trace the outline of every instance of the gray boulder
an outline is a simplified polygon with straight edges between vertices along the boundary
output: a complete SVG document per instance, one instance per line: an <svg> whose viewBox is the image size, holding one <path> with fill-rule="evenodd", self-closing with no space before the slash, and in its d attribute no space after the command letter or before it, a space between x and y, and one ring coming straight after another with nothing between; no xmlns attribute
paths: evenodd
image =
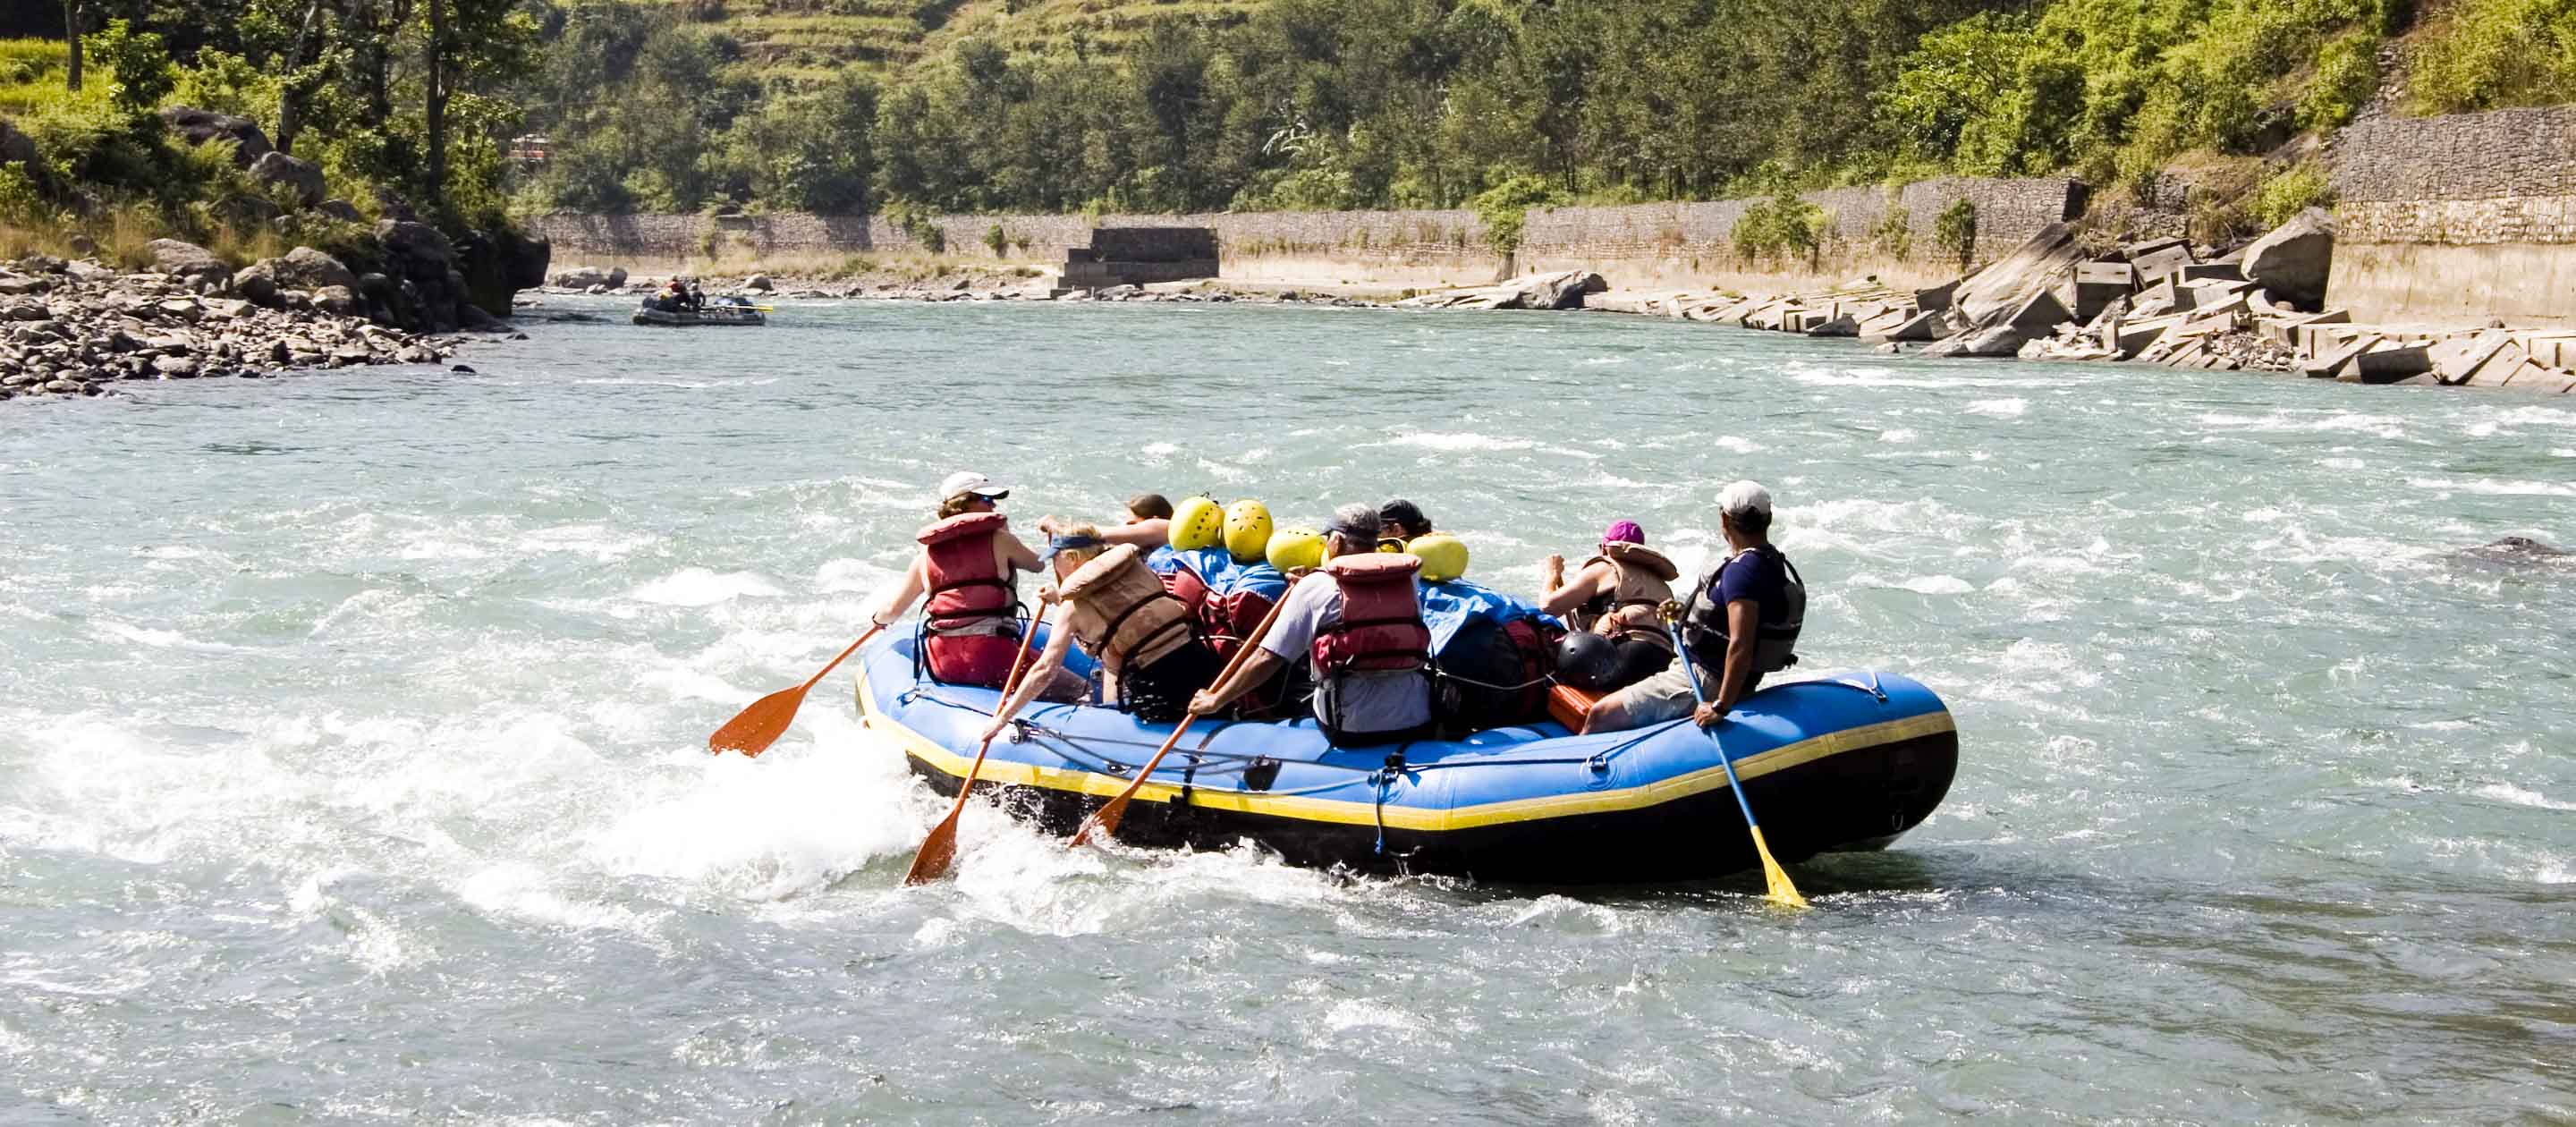
<svg viewBox="0 0 2576 1127"><path fill-rule="evenodd" d="M356 295L349 286L328 286L313 290L312 302L315 307L333 314L345 316L354 312L357 306Z"/></svg>
<svg viewBox="0 0 2576 1127"><path fill-rule="evenodd" d="M249 168L261 158L274 152L273 146L255 122L247 118L187 107L173 106L161 111L161 118L168 127L192 145L200 145L227 139L235 144L234 161L238 167Z"/></svg>
<svg viewBox="0 0 2576 1127"><path fill-rule="evenodd" d="M333 286L355 288L358 284L357 274L331 254L306 246L298 246L281 258L266 261L274 264L275 274L280 283L293 288L315 290Z"/></svg>
<svg viewBox="0 0 2576 1127"><path fill-rule="evenodd" d="M353 204L345 199L324 199L312 208L316 213L337 221L347 223L364 223L364 216Z"/></svg>
<svg viewBox="0 0 2576 1127"><path fill-rule="evenodd" d="M249 177L260 183L288 189L299 205L309 208L320 203L326 195L324 175L317 166L287 154L272 151L257 158L248 170Z"/></svg>
<svg viewBox="0 0 2576 1127"><path fill-rule="evenodd" d="M774 288L772 280L765 275L755 274L748 277L742 284L743 289L765 293L772 292Z"/></svg>
<svg viewBox="0 0 2576 1127"><path fill-rule="evenodd" d="M464 279L466 301L493 317L508 317L518 291L544 285L551 258L551 243L544 238L525 235L511 229L471 232L455 246L457 267ZM627 273L621 268L610 268L600 283L613 288L623 284Z"/></svg>
<svg viewBox="0 0 2576 1127"><path fill-rule="evenodd" d="M177 240L156 238L145 246L152 258L153 266L157 272L181 278L193 287L221 286L230 280L233 272L230 266L201 246Z"/></svg>
<svg viewBox="0 0 2576 1127"><path fill-rule="evenodd" d="M456 252L444 235L426 223L388 218L377 223L374 233L386 252L387 273L399 281L411 283L418 291L419 324L404 327L426 332L449 332L459 327L457 306L466 300L464 276L456 269Z"/></svg>
<svg viewBox="0 0 2576 1127"><path fill-rule="evenodd" d="M279 289L274 268L279 259L264 259L235 273L230 283L234 293L259 305L272 306L277 305Z"/></svg>
<svg viewBox="0 0 2576 1127"><path fill-rule="evenodd" d="M2323 309L2335 238L2333 218L2322 209L2311 207L2260 238L2246 249L2242 262L2243 275L2269 293L2272 298L2312 312Z"/></svg>

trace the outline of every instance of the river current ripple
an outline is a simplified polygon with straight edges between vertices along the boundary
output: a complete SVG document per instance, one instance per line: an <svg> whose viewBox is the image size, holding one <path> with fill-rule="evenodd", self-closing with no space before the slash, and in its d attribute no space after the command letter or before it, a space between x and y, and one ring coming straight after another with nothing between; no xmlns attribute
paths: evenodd
<svg viewBox="0 0 2576 1127"><path fill-rule="evenodd" d="M524 340L470 350L475 375L409 368L138 388L130 398L0 408L0 1118L15 1122L1318 1122L1915 1121L1990 1114L2011 1122L2565 1121L2576 1109L2576 571L2486 564L2453 553L2510 533L2576 541L2576 401L2141 368L1914 361L1835 343L1622 317L1220 307L791 305L768 330L664 333L626 327L616 303L554 300ZM1477 578L1526 591L1547 551L1577 552L1620 516L1694 564L1713 542L1712 488L1755 476L1781 498L1784 542L1813 586L1809 662L1908 671L1947 697L1962 729L1962 770L1945 806L1888 854L1821 859L1796 871L1817 911L1777 915L1752 883L1579 892L1351 878L1285 868L1257 853L1066 852L980 803L966 814L957 880L905 891L898 880L939 805L854 724L845 677L818 688L794 732L760 761L705 756L704 734L757 694L797 682L853 635L863 600L901 566L937 479L962 466L1007 479L1013 512L1105 514L1131 490L1261 497L1286 519L1403 493L1472 544Z"/></svg>

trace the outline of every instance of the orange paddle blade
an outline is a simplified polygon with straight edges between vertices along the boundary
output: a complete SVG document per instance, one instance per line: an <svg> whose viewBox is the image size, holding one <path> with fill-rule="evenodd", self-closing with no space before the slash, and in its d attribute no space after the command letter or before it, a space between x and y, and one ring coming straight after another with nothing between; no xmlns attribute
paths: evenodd
<svg viewBox="0 0 2576 1127"><path fill-rule="evenodd" d="M791 724L810 686L801 685L773 693L759 699L709 737L709 748L712 753L738 751L747 756L757 756L777 740Z"/></svg>
<svg viewBox="0 0 2576 1127"><path fill-rule="evenodd" d="M759 699L709 737L710 753L721 754L727 751L739 751L748 757L755 757L769 747L790 725L808 691L885 627L874 625L802 685L770 694Z"/></svg>
<svg viewBox="0 0 2576 1127"><path fill-rule="evenodd" d="M962 801L950 811L925 839L904 879L905 885L917 885L935 880L944 875L954 859L958 820L963 808Z"/></svg>
<svg viewBox="0 0 2576 1127"><path fill-rule="evenodd" d="M945 873L955 853L955 838L958 821L989 750L993 738L988 734L979 744L978 751L947 815L934 827L917 851L915 860L905 879L907 885L921 884L936 879ZM1037 624L1033 622L1024 630L1010 670L1001 689L1001 700L1008 703L1019 688L1024 674L1028 671L1028 658L1032 648Z"/></svg>

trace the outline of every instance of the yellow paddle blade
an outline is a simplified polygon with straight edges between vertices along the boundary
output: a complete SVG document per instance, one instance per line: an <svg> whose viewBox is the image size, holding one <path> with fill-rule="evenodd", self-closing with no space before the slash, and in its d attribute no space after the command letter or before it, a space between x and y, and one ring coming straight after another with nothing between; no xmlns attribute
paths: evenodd
<svg viewBox="0 0 2576 1127"><path fill-rule="evenodd" d="M1768 890L1766 899L1783 906L1805 909L1809 905L1771 854L1763 835L1758 826L1753 826L1751 833L1764 869Z"/></svg>

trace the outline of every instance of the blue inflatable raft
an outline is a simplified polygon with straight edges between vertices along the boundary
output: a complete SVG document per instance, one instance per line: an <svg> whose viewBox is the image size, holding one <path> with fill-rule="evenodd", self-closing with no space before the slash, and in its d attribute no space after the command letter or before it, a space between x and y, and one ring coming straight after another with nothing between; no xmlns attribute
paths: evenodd
<svg viewBox="0 0 2576 1127"><path fill-rule="evenodd" d="M1118 836L1126 844L1221 848L1249 838L1295 864L1370 872L1454 875L1495 882L1573 885L1697 880L1748 870L1759 865L1710 738L1685 720L1626 732L1576 736L1552 722L1485 730L1464 738L1359 749L1332 749L1309 717L1281 722L1199 722L1130 803ZM1859 673L1779 682L1748 697L1717 730L1776 856L1791 863L1825 851L1881 849L1928 817L1951 785L1957 762L1957 731L1942 701L1917 681L1891 674ZM1084 816L1122 790L1171 729L1144 725L1111 708L1033 704L991 749L978 780L999 787L1004 806L1056 833L1070 833ZM999 697L995 691L916 680L912 638L902 638L863 650L856 699L865 725L900 742L912 768L942 794L955 795Z"/></svg>

